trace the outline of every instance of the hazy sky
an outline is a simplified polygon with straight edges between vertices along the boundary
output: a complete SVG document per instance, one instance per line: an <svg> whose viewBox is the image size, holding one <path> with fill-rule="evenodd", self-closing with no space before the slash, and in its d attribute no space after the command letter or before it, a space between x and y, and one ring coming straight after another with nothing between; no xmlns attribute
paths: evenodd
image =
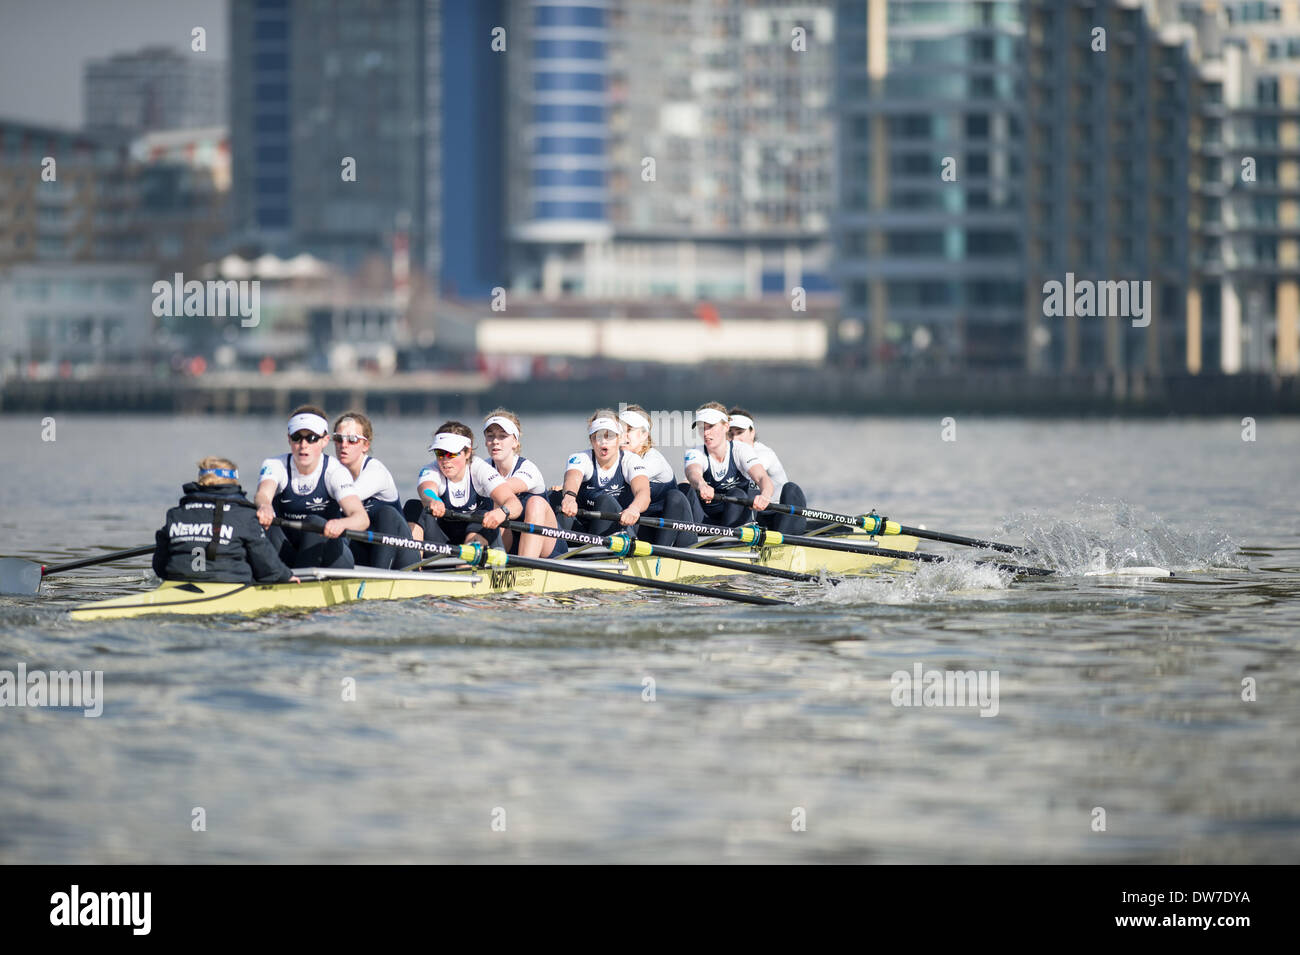
<svg viewBox="0 0 1300 955"><path fill-rule="evenodd" d="M0 0L0 117L70 128L80 127L83 121L82 68L87 61L149 45L166 44L188 53L192 28L199 26L206 28L208 57L227 60L227 21L225 0Z"/></svg>

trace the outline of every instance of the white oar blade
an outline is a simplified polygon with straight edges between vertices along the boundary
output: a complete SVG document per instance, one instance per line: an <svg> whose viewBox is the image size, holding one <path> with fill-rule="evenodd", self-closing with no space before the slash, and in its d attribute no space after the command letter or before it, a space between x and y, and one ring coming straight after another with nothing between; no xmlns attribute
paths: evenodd
<svg viewBox="0 0 1300 955"><path fill-rule="evenodd" d="M41 568L39 564L17 558L0 558L0 594L13 595L33 595L38 592L42 578Z"/></svg>
<svg viewBox="0 0 1300 955"><path fill-rule="evenodd" d="M1085 571L1084 576L1116 576L1149 577L1153 578L1174 576L1172 572L1164 568L1148 566L1146 567L1122 567L1100 570Z"/></svg>

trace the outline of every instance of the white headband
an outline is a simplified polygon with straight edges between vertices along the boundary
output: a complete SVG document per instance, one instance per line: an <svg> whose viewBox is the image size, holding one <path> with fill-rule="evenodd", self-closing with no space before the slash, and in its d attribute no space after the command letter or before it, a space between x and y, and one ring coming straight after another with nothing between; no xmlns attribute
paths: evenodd
<svg viewBox="0 0 1300 955"><path fill-rule="evenodd" d="M433 442L427 449L430 453L439 450L445 451L455 454L472 445L472 439L460 434L451 432L440 432L435 435Z"/></svg>
<svg viewBox="0 0 1300 955"><path fill-rule="evenodd" d="M601 430L608 430L617 434L621 434L621 427L618 421L607 417L599 417L592 421L589 427L589 436Z"/></svg>
<svg viewBox="0 0 1300 955"><path fill-rule="evenodd" d="M324 435L328 433L328 424L324 418L312 413L304 412L291 417L288 422L288 432L290 436L300 431L305 430L318 435Z"/></svg>
<svg viewBox="0 0 1300 955"><path fill-rule="evenodd" d="M500 426L506 433L519 438L520 434L518 427L512 421L507 418L499 416L492 416L485 421L483 430L486 432L487 428L494 424Z"/></svg>
<svg viewBox="0 0 1300 955"><path fill-rule="evenodd" d="M713 408L704 408L697 411L695 415L695 426L697 426L702 422L709 425L713 425L726 420L728 417L726 413Z"/></svg>
<svg viewBox="0 0 1300 955"><path fill-rule="evenodd" d="M629 410L624 410L619 414L620 419L632 427L650 431L650 422L643 416L637 412Z"/></svg>
<svg viewBox="0 0 1300 955"><path fill-rule="evenodd" d="M730 427L745 430L752 429L754 426L752 419L746 416L737 414L730 417Z"/></svg>

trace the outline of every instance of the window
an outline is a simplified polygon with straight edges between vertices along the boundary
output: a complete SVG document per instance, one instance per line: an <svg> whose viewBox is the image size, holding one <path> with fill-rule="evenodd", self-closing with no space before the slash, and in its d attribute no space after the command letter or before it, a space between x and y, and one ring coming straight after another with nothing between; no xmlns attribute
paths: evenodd
<svg viewBox="0 0 1300 955"><path fill-rule="evenodd" d="M534 9L534 25L539 26L555 26L604 27L604 11L599 8L571 6L559 7L539 6Z"/></svg>
<svg viewBox="0 0 1300 955"><path fill-rule="evenodd" d="M601 220L604 216L604 207L602 203L594 202L552 202L542 201L534 204L534 217L540 219L570 219Z"/></svg>
<svg viewBox="0 0 1300 955"><path fill-rule="evenodd" d="M562 104L536 104L533 109L533 120L538 123L602 123L604 119L604 111L600 106L594 105Z"/></svg>
<svg viewBox="0 0 1300 955"><path fill-rule="evenodd" d="M550 169L534 169L533 174L533 185L541 187L601 187L605 185L603 171L592 169L566 170Z"/></svg>
<svg viewBox="0 0 1300 955"><path fill-rule="evenodd" d="M535 145L535 152L540 155L602 155L604 151L604 141L598 138L586 137L558 137L542 136L537 138Z"/></svg>
<svg viewBox="0 0 1300 955"><path fill-rule="evenodd" d="M605 90L605 78L603 74L596 73L538 72L534 75L534 91L577 91L600 92Z"/></svg>
<svg viewBox="0 0 1300 955"><path fill-rule="evenodd" d="M1014 232L997 230L980 230L972 229L967 231L966 249L969 256L973 258L1001 256L1013 254L1019 250L1020 245L1018 236Z"/></svg>
<svg viewBox="0 0 1300 955"><path fill-rule="evenodd" d="M944 247L943 236L941 232L892 232L887 234L887 249L890 254L901 255L937 255L942 254Z"/></svg>
<svg viewBox="0 0 1300 955"><path fill-rule="evenodd" d="M603 59L605 54L604 44L598 41L561 39L563 40L538 40L533 42L533 56L537 59L574 59L597 60Z"/></svg>

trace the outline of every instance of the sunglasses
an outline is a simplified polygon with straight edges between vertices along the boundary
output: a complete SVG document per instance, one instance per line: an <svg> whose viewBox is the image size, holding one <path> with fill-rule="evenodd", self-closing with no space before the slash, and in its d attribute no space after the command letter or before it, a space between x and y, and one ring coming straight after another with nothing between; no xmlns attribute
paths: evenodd
<svg viewBox="0 0 1300 955"><path fill-rule="evenodd" d="M435 449L435 457L439 460L456 457L464 452L452 452L440 449Z"/></svg>
<svg viewBox="0 0 1300 955"><path fill-rule="evenodd" d="M319 442L326 439L326 435L320 435L309 432L300 432L290 436L290 442L295 444L305 442L310 445L314 445Z"/></svg>
<svg viewBox="0 0 1300 955"><path fill-rule="evenodd" d="M348 435L336 434L332 439L336 445L341 445L345 444L354 445L366 440L365 435L346 434Z"/></svg>
<svg viewBox="0 0 1300 955"><path fill-rule="evenodd" d="M622 436L615 432L608 430L602 430L594 433L591 437L599 441L606 441L619 440Z"/></svg>

